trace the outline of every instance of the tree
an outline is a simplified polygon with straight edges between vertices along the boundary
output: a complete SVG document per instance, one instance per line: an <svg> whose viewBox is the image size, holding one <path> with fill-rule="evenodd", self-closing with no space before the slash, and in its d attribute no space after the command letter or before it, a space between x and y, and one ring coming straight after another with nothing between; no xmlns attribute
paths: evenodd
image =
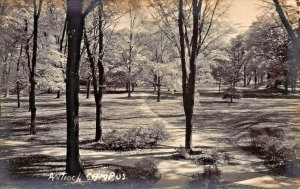
<svg viewBox="0 0 300 189"><path fill-rule="evenodd" d="M79 101L78 97L79 87L79 78L78 73L80 57L80 48L82 37L83 27L82 6L82 0L67 0L67 21L68 43L68 56L67 60L66 81L66 97L67 119L67 152L66 169L66 173L70 175L76 175L83 174L84 172L81 162L79 152L79 119L78 115L79 107Z"/></svg>
<svg viewBox="0 0 300 189"><path fill-rule="evenodd" d="M288 10L284 10L284 8L289 7L286 5L286 1L273 0L273 2L275 6L276 11L279 15L280 19L286 30L293 46L293 52L292 54L295 59L297 63L295 64L291 64L290 67L292 74L296 79L292 79L293 82L294 80L293 86L296 86L298 75L298 69L300 57L300 14L299 10L300 6L300 2L299 1L295 1L296 6L292 8L292 11L295 12L298 17L295 22L297 23L297 27L295 30L293 26L294 24L292 20L294 19L291 17L288 18L287 14ZM290 14L293 15L295 14Z"/></svg>
<svg viewBox="0 0 300 189"><path fill-rule="evenodd" d="M84 18L96 7L99 1L95 0L91 1L87 8L83 11L83 0L67 0L67 22L68 44L68 53L66 75L66 98L67 120L67 149L66 172L69 175L77 175L84 174L84 170L81 163L79 152L79 119L78 115L79 111L79 68L81 53L81 44L83 33L84 22Z"/></svg>
<svg viewBox="0 0 300 189"><path fill-rule="evenodd" d="M226 89L223 95L223 99L230 98L230 102L232 103L234 98L239 99L241 96L237 90L236 89L237 83L243 79L242 68L244 67L245 63L247 60L247 53L244 46L243 39L241 35L238 36L232 40L230 45L225 51L226 53L225 58L221 59L217 59L218 64L216 67L219 72L218 75L223 82L224 84L229 85L228 89Z"/></svg>
<svg viewBox="0 0 300 189"><path fill-rule="evenodd" d="M176 75L174 73L178 71L172 63L178 56L175 48L174 47L173 43L168 40L161 29L157 28L159 29L153 33L149 34L145 33L141 38L141 42L144 47L141 51L141 54L145 56L147 59L146 65L143 65L144 80L149 83L150 82L154 87L154 91L157 92L157 102L160 102L161 90L162 85L165 81L167 77L171 77Z"/></svg>
<svg viewBox="0 0 300 189"><path fill-rule="evenodd" d="M35 102L36 90L35 92L36 86L36 78L35 80L36 72L37 57L38 43L38 27L40 15L42 10L42 6L43 0L39 0L39 1L38 5L36 0L34 0L33 3L34 8L33 19L34 23L33 28L33 41L32 54L32 58L30 62L29 46L29 42L30 38L28 40L25 48L27 57L28 58L28 62L30 74L29 73L30 89L29 100L31 115L31 121L30 134L35 135L36 133L36 106ZM28 29L26 25L26 32Z"/></svg>
<svg viewBox="0 0 300 189"><path fill-rule="evenodd" d="M284 70L288 70L288 62L294 59L287 53L290 47L290 43L286 32L281 24L279 19L271 19L275 16L271 15L266 15L259 17L257 21L253 22L248 31L244 35L245 45L245 49L248 53L249 59L247 62L247 70L248 74L252 74L249 76L254 78L255 89L261 82L267 74L268 82L267 87L272 87L277 85L286 79L284 75Z"/></svg>
<svg viewBox="0 0 300 189"><path fill-rule="evenodd" d="M179 0L179 4L178 7L179 11L178 18L179 34L180 42L180 53L182 68L182 80L183 102L186 119L186 126L185 149L192 149L192 120L194 109L195 91L196 69L196 59L203 47L203 44L210 31L210 28L215 20L216 12L217 9L220 4L219 0L212 3L214 4L209 4L209 1L201 1L193 0L191 8L192 10L192 28L191 26L192 33L192 37L188 40L187 25L186 25L188 16L184 14L184 4L183 0ZM203 7L206 2L206 8L212 5L212 11L210 16L206 15L201 16L201 12ZM210 18L211 20L208 25L209 26L207 30L203 31L204 20ZM188 51L189 59L189 75L187 70L186 55L186 50ZM203 37L203 33L205 34Z"/></svg>
<svg viewBox="0 0 300 189"><path fill-rule="evenodd" d="M104 4L102 0L101 1L101 2L98 6L98 41L99 51L98 62L97 66L98 66L99 81L97 75L97 70L95 62L95 57L94 57L90 48L90 43L88 39L86 31L84 31L84 36L85 46L87 51L88 59L90 63L90 67L91 71L92 81L94 92L95 101L96 107L96 131L95 140L96 142L100 140L101 140L102 134L101 122L102 110L102 100L103 96L104 80L104 76L103 55L103 24L103 8ZM97 46L94 46L94 50L95 52Z"/></svg>
<svg viewBox="0 0 300 189"><path fill-rule="evenodd" d="M153 18L161 21L162 24L157 24L163 31L170 41L172 41L176 46L179 53L181 61L182 83L182 89L183 103L186 120L186 127L185 148L191 151L192 145L192 121L194 109L196 72L197 72L196 66L196 62L198 55L206 51L213 44L219 40L228 33L227 28L221 32L217 32L221 25L219 21L222 16L227 9L226 2L218 0L194 0L190 1L184 0L178 0L178 3L168 0L150 0L148 11ZM174 32L176 27L178 32ZM165 26L165 29L159 26Z"/></svg>
<svg viewBox="0 0 300 189"><path fill-rule="evenodd" d="M128 93L128 97L131 97L131 87L133 82L132 81L132 68L136 54L137 54L136 45L137 41L136 32L135 32L138 22L137 23L138 15L139 17L138 11L140 8L140 2L136 0L129 0L127 6L128 6L127 10L129 15L129 30L128 39L126 39L126 41L127 47L123 48L122 56L124 63L126 63L128 71L127 79Z"/></svg>
<svg viewBox="0 0 300 189"><path fill-rule="evenodd" d="M20 83L19 79L20 67L20 62L22 57L23 51L23 45L21 44L19 59L17 61L17 81L16 83L17 87L16 85L17 95L17 107L20 108Z"/></svg>
<svg viewBox="0 0 300 189"><path fill-rule="evenodd" d="M278 14L282 23L286 30L293 45L295 49L296 50L298 51L300 46L299 41L300 38L299 38L298 34L300 34L300 27L297 28L296 31L293 28L292 18L289 18L287 17L283 7L287 7L286 2L287 1L283 1L281 2L278 0L273 0L274 6L275 4L276 11ZM300 2L296 0L296 4L297 8L300 7ZM297 21L298 21L298 25L300 22L300 16ZM298 52L297 54L299 54ZM299 12L298 13L299 15Z"/></svg>
<svg viewBox="0 0 300 189"><path fill-rule="evenodd" d="M101 140L102 136L102 128L101 124L102 118L102 101L104 93L105 86L105 75L104 60L107 43L111 42L110 37L113 31L115 22L118 18L119 13L113 10L115 8L109 1L99 0L98 7L96 14L97 15L93 15L94 19L92 23L92 29L88 31L90 31L91 35L90 39L88 39L88 33L85 29L84 36L84 40L87 53L88 61L89 59L90 65L91 75L94 93L96 109L96 128L95 141L97 142ZM91 50L91 42L93 47ZM106 39L104 34L107 34Z"/></svg>
<svg viewBox="0 0 300 189"><path fill-rule="evenodd" d="M3 0L0 0L0 30L1 34L0 39L0 58L1 62L0 66L2 73L2 84L1 90L5 87L5 95L7 98L10 94L12 76L14 72L13 68L15 67L13 63L16 59L14 52L16 48L20 42L19 27L16 21L17 17L21 15L18 12L19 8L23 1L12 1L8 2Z"/></svg>

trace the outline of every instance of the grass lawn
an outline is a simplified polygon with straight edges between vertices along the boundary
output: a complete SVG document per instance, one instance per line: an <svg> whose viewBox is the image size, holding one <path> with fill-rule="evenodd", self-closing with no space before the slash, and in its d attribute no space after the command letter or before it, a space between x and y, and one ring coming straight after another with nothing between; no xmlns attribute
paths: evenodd
<svg viewBox="0 0 300 189"><path fill-rule="evenodd" d="M250 143L250 136L249 131L254 128L261 128L270 127L283 129L285 136L285 143L291 146L299 143L300 129L300 97L296 95L283 95L270 93L269 95L262 96L260 91L252 91L246 95L249 98L243 98L232 103L222 100L222 95L218 93L217 88L206 88L197 92L195 104L193 124L194 126L193 131L196 135L193 139L193 144L195 148L204 149L212 149L221 148L226 151L230 148L241 147L240 149L245 150ZM182 104L182 98L180 93L171 94L170 92L163 91L161 97L161 102L156 102L156 94L150 91L134 92L132 97L128 98L126 93L114 94L107 94L104 96L103 109L103 121L102 125L104 134L114 129L119 130L124 130L137 127L148 128L155 125L155 119L163 120L163 122L182 129L185 129L185 119ZM15 95L5 99L2 108L1 126L0 138L33 142L40 143L46 145L65 146L66 136L66 119L65 96L63 95L61 99L55 99L56 95L46 94L37 96L37 136L29 136L30 118L30 113L28 107L27 97L22 97L21 108L16 108ZM80 147L85 149L93 147L91 144L94 138L95 130L95 111L93 94L90 99L86 99L84 94L80 94ZM177 147L185 144L178 142ZM172 133L172 129L167 132Z"/></svg>
<svg viewBox="0 0 300 189"><path fill-rule="evenodd" d="M219 142L231 142L242 145L244 141L248 140L247 135L250 128L272 126L283 128L290 143L295 144L300 141L295 140L300 137L300 127L297 118L300 117L300 96L277 96L270 98L243 98L232 103L223 100L216 90L212 89L200 90L200 96L196 95L195 107L193 123L194 123L194 132L199 132L214 141ZM148 127L154 125L153 119L160 117L167 122L173 125L184 128L185 126L185 119L182 104L182 96L178 93L172 94L168 92L162 92L162 100L160 103L156 102L156 94L149 91L147 96L140 95L145 92L133 93L133 97L128 98L126 93L122 94L107 94L104 96L103 109L103 122L102 126L104 132L114 129L119 130L123 130L136 127ZM28 109L27 97L23 97L20 109L15 108L15 96L5 99L2 112L7 115L2 116L1 135L7 138L26 141L35 141L47 144L65 145L66 137L66 115L65 100L64 96L60 99L55 99L55 95L37 95L37 136L29 136L30 118L30 113ZM84 95L80 95L80 140L84 143L94 139L95 117L95 111L93 95L91 95L90 99L86 99ZM142 107L146 105L158 116L146 114Z"/></svg>

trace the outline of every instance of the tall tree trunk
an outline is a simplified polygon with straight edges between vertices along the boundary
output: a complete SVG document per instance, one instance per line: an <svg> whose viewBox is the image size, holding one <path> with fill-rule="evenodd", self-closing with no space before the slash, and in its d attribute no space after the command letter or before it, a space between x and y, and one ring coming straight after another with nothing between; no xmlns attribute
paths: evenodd
<svg viewBox="0 0 300 189"><path fill-rule="evenodd" d="M184 32L184 21L183 4L183 0L179 0L179 6L178 24L179 28L180 44L180 56L181 60L182 76L182 83L183 103L186 120L186 128L185 145L185 149L191 149L191 133L189 129L192 125L189 125L187 124L192 122L190 121L188 121L187 118L187 103L187 84L187 78L186 59L185 61L186 55L185 49Z"/></svg>
<svg viewBox="0 0 300 189"><path fill-rule="evenodd" d="M36 106L35 101L36 91L35 93L36 82L35 78L36 72L37 52L38 44L37 45L38 35L38 23L41 11L42 1L42 0L39 1L39 8L37 8L37 5L36 0L34 0L34 18L33 35L33 39L32 58L31 62L30 79L30 102L31 120L30 134L35 136L36 132Z"/></svg>
<svg viewBox="0 0 300 189"><path fill-rule="evenodd" d="M20 92L19 81L17 81L17 82L16 85L17 83L16 89L17 87L17 107L20 108Z"/></svg>
<svg viewBox="0 0 300 189"><path fill-rule="evenodd" d="M64 24L64 26L62 34L62 38L60 40L60 51L62 54L63 50L63 44L65 36L67 24L67 16L66 16Z"/></svg>
<svg viewBox="0 0 300 189"><path fill-rule="evenodd" d="M68 44L68 53L66 75L66 98L67 120L67 147L66 172L68 175L72 175L77 176L85 173L81 163L79 151L79 119L78 115L79 111L79 74L80 54L82 37L83 31L82 0L67 0L67 22Z"/></svg>
<svg viewBox="0 0 300 189"><path fill-rule="evenodd" d="M154 75L153 79L153 83L154 91L155 93L157 89L157 75Z"/></svg>
<svg viewBox="0 0 300 189"><path fill-rule="evenodd" d="M89 99L91 87L91 81L90 77L92 76L89 76L87 80L87 86L86 95L86 99Z"/></svg>
<svg viewBox="0 0 300 189"><path fill-rule="evenodd" d="M16 83L17 87L16 85L17 91L17 107L20 108L20 85L19 87L20 83L19 75L20 69L20 62L22 57L23 51L23 45L21 44L20 52L18 61L17 62L17 81Z"/></svg>
<svg viewBox="0 0 300 189"><path fill-rule="evenodd" d="M221 92L221 86L222 82L221 84L221 78L219 81L219 95Z"/></svg>
<svg viewBox="0 0 300 189"><path fill-rule="evenodd" d="M185 147L188 151L192 149L192 120L194 108L195 83L196 75L196 65L195 63L197 55L197 45L199 34L198 26L199 24L199 15L201 11L202 1L199 1L199 6L196 0L192 0L193 18L193 27L191 45L190 59L189 64L189 68L190 72L188 78L187 75L186 65L185 56L186 56L185 49L185 45L184 22L184 14L183 7L184 5L183 0L179 0L179 10L178 21L180 41L180 53L182 68L182 80L183 98L183 102L186 120L186 126Z"/></svg>
<svg viewBox="0 0 300 189"><path fill-rule="evenodd" d="M2 115L2 98L1 89L0 92L0 118Z"/></svg>
<svg viewBox="0 0 300 189"><path fill-rule="evenodd" d="M134 81L131 85L131 89L133 89L130 91L134 92L135 90L135 85Z"/></svg>
<svg viewBox="0 0 300 189"><path fill-rule="evenodd" d="M246 70L246 65L244 65L244 70L243 74L244 78L244 86L245 88L247 83Z"/></svg>
<svg viewBox="0 0 300 189"><path fill-rule="evenodd" d="M255 89L257 89L257 72L255 68L254 73L254 79L255 85Z"/></svg>
<svg viewBox="0 0 300 189"><path fill-rule="evenodd" d="M30 80L31 67L31 63L29 50L29 46L30 38L27 38L26 41L25 45L25 49L27 60L27 64L29 71L29 78ZM28 36L28 23L27 19L23 20L25 21L25 32ZM31 100L30 102L30 97L29 95L28 111L30 111L31 105L30 106Z"/></svg>
<svg viewBox="0 0 300 189"><path fill-rule="evenodd" d="M103 61L104 53L104 42L103 23L103 18L104 4L104 0L101 0L98 7L98 12L99 20L98 24L99 34L98 42L99 47L98 60L99 83L99 93L98 106L99 104L98 110L96 113L97 118L98 120L98 124L96 124L96 129L95 140L96 142L101 140L102 136L102 111L102 107L103 91L104 87L105 89L104 83L105 85L105 78Z"/></svg>
<svg viewBox="0 0 300 189"><path fill-rule="evenodd" d="M285 76L284 80L284 84L285 92L283 93L288 94L289 94L289 88L288 90L289 84L289 74L287 70L285 70L284 73L284 78Z"/></svg>
<svg viewBox="0 0 300 189"><path fill-rule="evenodd" d="M247 85L249 85L252 79L252 76L248 77Z"/></svg>
<svg viewBox="0 0 300 189"><path fill-rule="evenodd" d="M10 95L10 79L11 65L10 60L7 64L6 73L6 92L5 97L9 97Z"/></svg>
<svg viewBox="0 0 300 189"><path fill-rule="evenodd" d="M57 92L57 97L55 98L60 99L61 97L61 91L60 88Z"/></svg>
<svg viewBox="0 0 300 189"><path fill-rule="evenodd" d="M64 54L68 53L67 52L68 42L67 36L66 39L64 50Z"/></svg>
<svg viewBox="0 0 300 189"><path fill-rule="evenodd" d="M96 70L95 59L90 49L90 44L87 37L86 30L84 30L84 40L87 52L89 63L90 61L90 66L92 78L93 87L95 103L96 111L96 132L97 134L97 129L100 124L100 116L99 118L100 108L99 99L100 97L98 91L98 83Z"/></svg>
<svg viewBox="0 0 300 189"><path fill-rule="evenodd" d="M126 91L127 93L129 89L128 84L127 82L125 88L126 86Z"/></svg>
<svg viewBox="0 0 300 189"><path fill-rule="evenodd" d="M230 88L231 92L230 97L230 102L233 103L233 98L234 84L232 82Z"/></svg>
<svg viewBox="0 0 300 189"><path fill-rule="evenodd" d="M90 49L90 44L87 37L86 30L84 30L84 41L88 57L90 63L91 73L92 71L92 76L93 82L92 80L93 86L95 100L96 112L96 131L100 124L99 107L100 107L99 100L98 86L97 73L96 68L95 59Z"/></svg>
<svg viewBox="0 0 300 189"><path fill-rule="evenodd" d="M158 77L157 86L157 102L160 102L161 90L161 77Z"/></svg>
<svg viewBox="0 0 300 189"><path fill-rule="evenodd" d="M129 63L129 72L128 70L129 77L128 90L128 97L131 97L131 63Z"/></svg>

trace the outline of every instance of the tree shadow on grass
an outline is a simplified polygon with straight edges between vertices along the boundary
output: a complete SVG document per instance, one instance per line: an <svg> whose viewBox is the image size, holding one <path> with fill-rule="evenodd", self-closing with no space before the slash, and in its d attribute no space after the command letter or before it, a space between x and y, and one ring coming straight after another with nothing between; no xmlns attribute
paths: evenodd
<svg viewBox="0 0 300 189"><path fill-rule="evenodd" d="M65 160L45 155L31 155L27 156L22 156L9 159L9 164L10 170L12 175L19 176L49 176L50 173L60 172L64 172L65 168L65 163L64 165Z"/></svg>
<svg viewBox="0 0 300 189"><path fill-rule="evenodd" d="M10 172L15 184L20 186L16 188L32 188L38 184L39 188L71 188L69 189L78 188L142 188L149 188L153 184L159 180L159 177L155 178L149 178L145 179L141 178L138 171L133 167L122 166L111 164L99 164L95 162L83 161L83 165L85 169L85 173L92 173L92 175L99 175L103 174L103 180L80 180L83 182L77 183L66 181L62 179L58 180L54 179L54 180L49 179L50 174L61 174L65 172L65 159L44 155L29 155L25 156L10 158L8 162ZM111 181L105 180L105 175L110 175L112 172L120 177L124 174L124 179L115 179L113 177Z"/></svg>
<svg viewBox="0 0 300 189"><path fill-rule="evenodd" d="M236 102L234 102L232 103L224 100L222 101L216 101L218 100L214 101L201 101L200 99L200 103L201 105L205 104L209 105L214 104L223 104L221 103L228 104L232 104Z"/></svg>
<svg viewBox="0 0 300 189"><path fill-rule="evenodd" d="M189 180L187 181L189 186L189 188L194 189L264 189L262 188L253 186L241 185L233 183L226 182L221 180L222 179L214 178L198 178L198 180Z"/></svg>

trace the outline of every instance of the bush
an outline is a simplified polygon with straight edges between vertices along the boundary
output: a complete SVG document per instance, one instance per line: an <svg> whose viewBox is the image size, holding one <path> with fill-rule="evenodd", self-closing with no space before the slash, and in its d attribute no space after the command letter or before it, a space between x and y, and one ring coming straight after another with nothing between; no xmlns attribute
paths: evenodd
<svg viewBox="0 0 300 189"><path fill-rule="evenodd" d="M230 163L234 158L228 153L223 153L225 152L219 149L215 149L210 151L206 151L205 153L201 151L197 153L195 152L186 150L184 147L178 147L180 148L176 148L176 152L177 153L173 154L173 158L178 160L181 159L190 160L194 163L198 165L213 165L219 163L219 164L226 163Z"/></svg>
<svg viewBox="0 0 300 189"><path fill-rule="evenodd" d="M199 155L192 158L192 160L195 164L200 165L212 165L216 163L217 163L219 157L216 158L209 154L205 155Z"/></svg>
<svg viewBox="0 0 300 189"><path fill-rule="evenodd" d="M172 156L176 159L190 159L190 152L186 149L183 147L177 147L179 148L175 148L176 152L177 153Z"/></svg>
<svg viewBox="0 0 300 189"><path fill-rule="evenodd" d="M287 165L292 164L295 166L293 163L298 162L297 168L299 165L299 150L297 146L291 147L285 142L286 138L282 129L276 128L263 128L261 129L251 129L250 131L251 143L251 147L254 152L261 156L265 159L265 165L271 168L275 168L282 169L286 168Z"/></svg>
<svg viewBox="0 0 300 189"><path fill-rule="evenodd" d="M208 166L204 167L203 173L194 174L192 177L192 178L188 183L191 189L192 188L207 188L209 189L222 188L224 187L222 183L220 181L221 172L219 168L215 165L211 166Z"/></svg>
<svg viewBox="0 0 300 189"><path fill-rule="evenodd" d="M105 147L105 149L114 150L118 150L122 151L127 150L141 149L152 148L156 146L163 141L167 140L168 139L168 135L165 129L162 125L155 125L155 126L145 129L139 128L141 127L130 129L125 131L121 131L113 130L112 131L107 133L103 136L103 140Z"/></svg>
<svg viewBox="0 0 300 189"><path fill-rule="evenodd" d="M136 172L140 177L145 178L156 178L158 174L158 169L156 165L152 159L150 158L142 158L142 159L135 163L135 166Z"/></svg>
<svg viewBox="0 0 300 189"><path fill-rule="evenodd" d="M206 178L218 177L218 179L221 175L221 170L215 165L211 165L213 166L205 166L204 169L202 176Z"/></svg>

